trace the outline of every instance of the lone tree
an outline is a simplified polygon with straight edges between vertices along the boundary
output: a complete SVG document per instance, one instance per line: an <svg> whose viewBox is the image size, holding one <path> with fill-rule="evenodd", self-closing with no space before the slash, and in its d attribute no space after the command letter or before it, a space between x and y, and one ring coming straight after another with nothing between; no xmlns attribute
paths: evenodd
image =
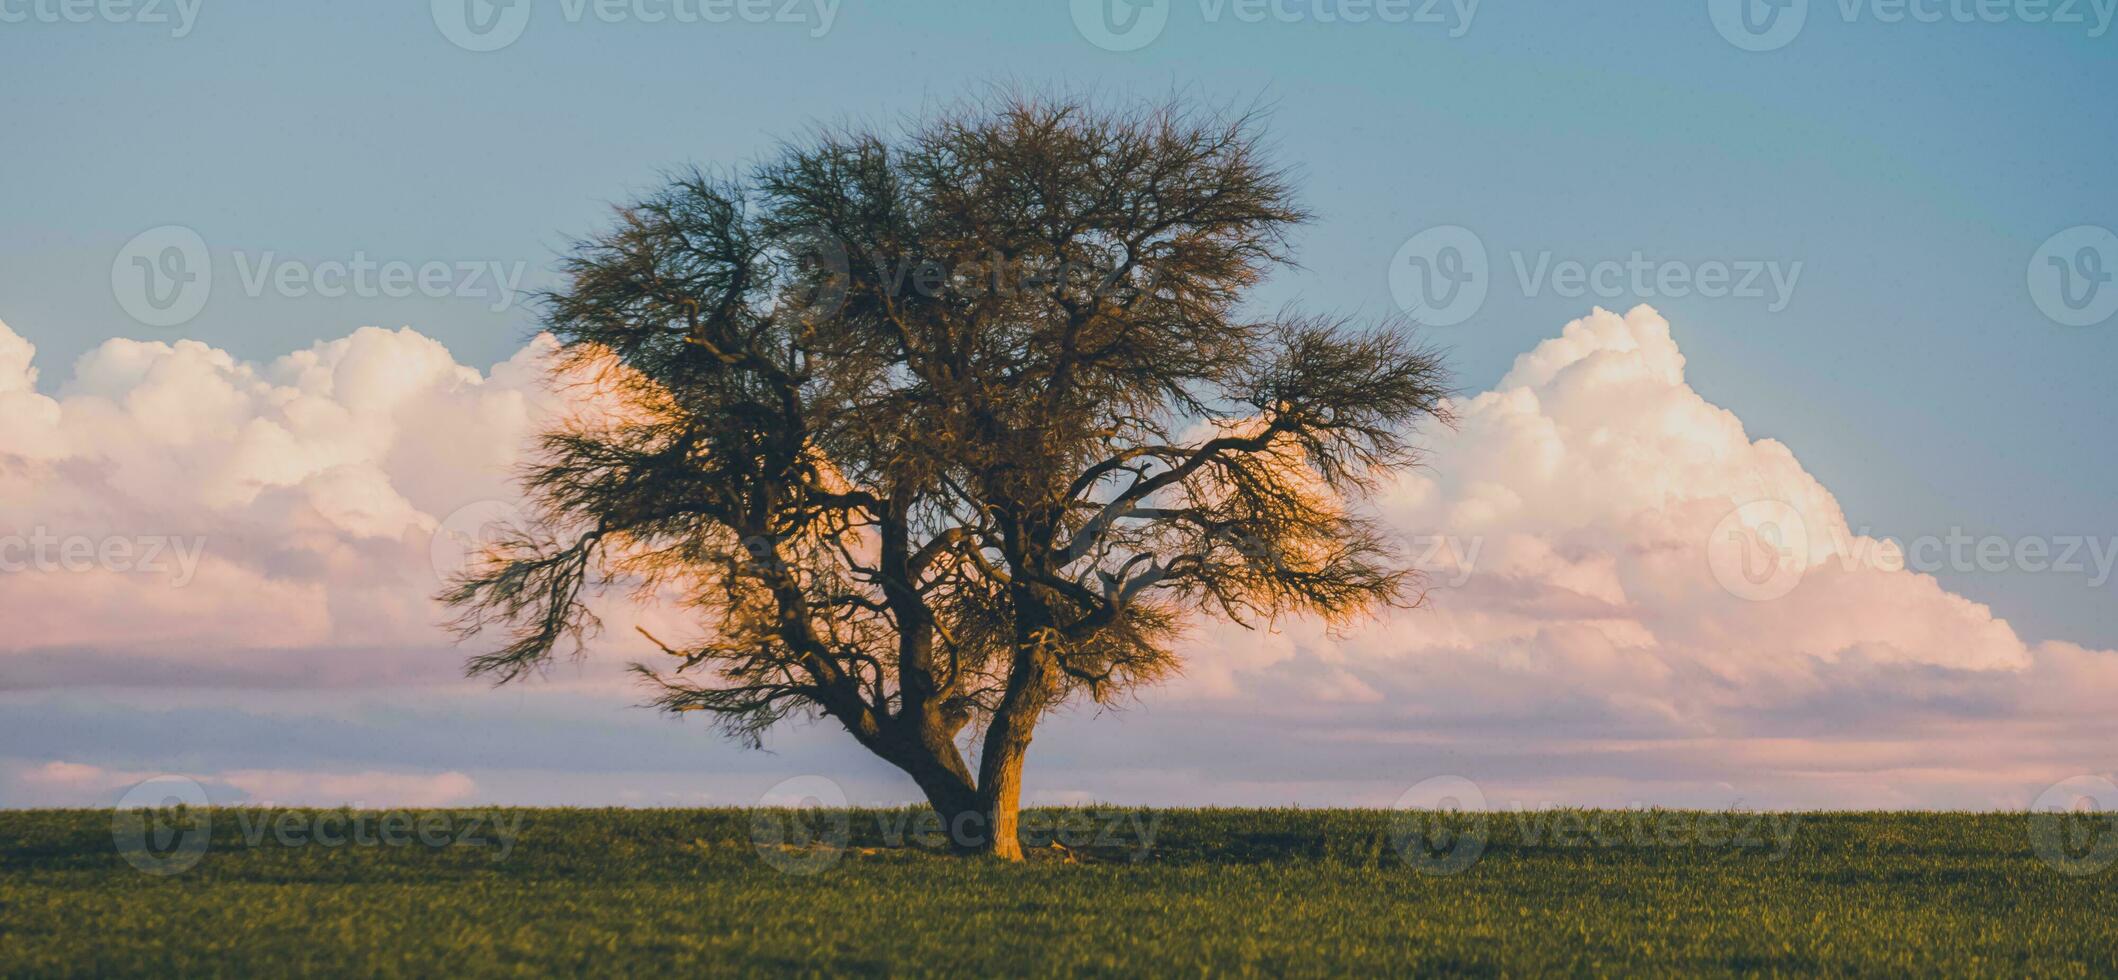
<svg viewBox="0 0 2118 980"><path fill-rule="evenodd" d="M523 477L535 516L445 591L466 637L493 628L506 644L469 660L468 671L507 682L537 671L563 644L577 655L599 625L583 598L615 585L686 604L700 620L696 638L650 639L672 658L661 667L635 666L666 711L702 711L750 745L788 716L827 716L918 783L961 849L1015 859L1022 764L1040 718L1068 701L1108 702L1176 670L1175 639L1199 615L1252 623L1300 613L1337 621L1415 596L1391 539L1356 506L1381 473L1416 461L1411 432L1442 413L1446 379L1438 356L1394 328L1290 315L1246 317L1239 301L1270 269L1290 263L1286 233L1308 216L1293 201L1287 175L1266 159L1255 118L1172 104L1116 111L1086 101L1001 95L897 130L822 132L738 179L683 173L658 193L618 210L614 230L576 246L546 316L567 377L587 377L614 409L563 423Z"/></svg>

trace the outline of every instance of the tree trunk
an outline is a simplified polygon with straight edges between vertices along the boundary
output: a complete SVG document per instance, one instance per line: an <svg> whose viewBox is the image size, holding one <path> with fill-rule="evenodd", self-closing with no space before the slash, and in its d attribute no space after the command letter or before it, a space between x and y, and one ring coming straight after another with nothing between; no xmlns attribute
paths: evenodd
<svg viewBox="0 0 2118 980"><path fill-rule="evenodd" d="M1025 860L1018 834L1022 768L1036 722L1045 705L1048 668L1040 634L1050 615L1027 594L1020 595L1014 654L1005 691L985 730L976 782L942 779L920 781L955 851L1017 862ZM950 743L951 772L969 775Z"/></svg>
<svg viewBox="0 0 2118 980"><path fill-rule="evenodd" d="M1031 738L1034 714L1003 710L991 722L981 756L978 797L990 830L987 843L982 852L1003 860L1020 861L1023 857L1018 837L1018 818L1023 763Z"/></svg>
<svg viewBox="0 0 2118 980"><path fill-rule="evenodd" d="M940 818L951 850L960 855L996 857L1005 860L1018 861L1022 859L1022 852L1016 835L1017 821L1015 807L996 808L980 803L967 806L957 806L930 800L930 805Z"/></svg>
<svg viewBox="0 0 2118 980"><path fill-rule="evenodd" d="M1022 755L1018 752L998 766L983 766L980 793L982 809L990 827L982 853L1005 861L1022 861L1023 855L1018 834L1018 817L1021 783Z"/></svg>
<svg viewBox="0 0 2118 980"><path fill-rule="evenodd" d="M950 780L939 780L932 783L922 780L921 785L931 808L940 818L943 832L947 838L951 850L961 853L976 850L966 845L961 827L969 826L974 834L984 821L974 816L981 812L978 794L967 783Z"/></svg>
<svg viewBox="0 0 2118 980"><path fill-rule="evenodd" d="M1023 753L1018 749L999 759L982 764L979 785L975 791L962 783L947 779L919 780L932 810L937 814L952 851L961 854L993 857L1010 861L1022 861L1018 819Z"/></svg>
<svg viewBox="0 0 2118 980"><path fill-rule="evenodd" d="M1003 860L1020 861L1024 859L1017 833L1023 762L1039 716L1045 704L1047 669L1039 635L1040 625L1050 618L1026 596L1018 599L1018 634L1006 691L987 728L981 752L977 791L991 831L982 852Z"/></svg>
<svg viewBox="0 0 2118 980"><path fill-rule="evenodd" d="M951 850L961 853L981 853L988 823L982 798L959 753L939 727L913 733L889 747L884 756L912 777L939 818Z"/></svg>

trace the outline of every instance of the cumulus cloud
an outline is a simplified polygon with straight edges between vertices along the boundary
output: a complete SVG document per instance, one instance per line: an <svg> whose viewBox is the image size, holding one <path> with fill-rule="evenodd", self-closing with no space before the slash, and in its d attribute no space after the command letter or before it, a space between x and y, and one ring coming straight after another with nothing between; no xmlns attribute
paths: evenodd
<svg viewBox="0 0 2118 980"><path fill-rule="evenodd" d="M1661 773L1696 783L1702 757L1791 793L1806 779L1816 798L1896 800L1914 784L1975 783L1986 788L2086 764L2052 735L2075 739L2110 728L2092 694L2118 681L2118 655L2053 642L2032 647L1986 606L1947 591L1931 576L1908 570L1895 544L1854 533L1833 496L1777 440L1751 438L1738 418L1691 389L1667 320L1645 305L1623 315L1597 310L1521 356L1496 387L1455 403L1459 426L1433 438L1432 466L1395 480L1378 503L1430 574L1426 604L1343 638L1301 623L1256 638L1214 628L1193 651L1189 697L1254 701L1260 711L1351 738L1427 737L1506 769L1505 759L1597 747L1634 781ZM1826 785L1851 773L1871 783L1859 793ZM1306 717L1308 704L1337 701L1327 718Z"/></svg>
<svg viewBox="0 0 2118 980"><path fill-rule="evenodd" d="M2118 656L2066 643L2029 644L1990 609L1906 568L1894 545L1854 533L1835 499L1781 442L1751 438L1740 419L1693 391L1668 321L1644 305L1622 315L1598 309L1523 355L1493 389L1456 401L1457 428L1431 434L1431 466L1395 478L1374 503L1429 574L1427 603L1338 637L1302 621L1259 632L1209 623L1194 636L1186 677L1148 696L1132 731L1202 723L1305 749L1284 759L1288 772L1249 772L1239 797L1272 802L1270 785L1302 786L1323 750L1345 761L1332 798L1388 803L1344 787L1362 778L1409 781L1452 765L1522 791L1699 802L1716 793L1815 805L1992 804L2035 782L2082 772L2079 745L2114 733L2095 692L2118 690ZM368 329L259 365L200 344L112 340L81 358L57 385L40 385L31 346L0 323L0 531L22 536L204 540L189 582L107 561L5 572L0 687L49 689L120 683L309 687L445 681L457 673L431 597L461 535L512 504L509 476L529 437L563 407L543 381L552 345L544 338L486 372L459 364L441 345L412 331ZM1152 778L1210 788L1221 764L1171 743L1186 771ZM230 774L243 792L299 796L326 784ZM1152 780L1131 769L1082 790L1117 798ZM625 644L632 619L660 612L614 610L610 641ZM1200 750L1228 754L1227 736Z"/></svg>
<svg viewBox="0 0 2118 980"><path fill-rule="evenodd" d="M2032 658L2020 638L1986 607L1946 592L1931 577L1887 567L1888 544L1853 534L1834 497L1777 440L1749 438L1739 418L1701 398L1684 380L1683 361L1664 318L1644 305L1623 316L1599 310L1522 356L1494 389L1455 405L1462 424L1434 446L1435 467L1402 480L1383 503L1397 525L1481 544L1464 588L1443 592L1402 643L1396 636L1374 653L1456 652L1632 681L1633 696L1678 682L1691 694L1700 675L1732 690L1799 682L1835 665L1857 662L1989 671L2023 670ZM1770 521L1760 528L1746 515L1755 511Z"/></svg>
<svg viewBox="0 0 2118 980"><path fill-rule="evenodd" d="M458 364L442 345L411 330L364 329L263 364L246 363L201 343L111 340L83 356L51 394L39 393L30 344L0 323L0 562L7 576L0 611L16 627L0 637L0 658L11 658L11 686L63 685L75 681L294 685L392 682L454 675L430 596L466 550L436 530L477 534L480 516L503 512L515 498L510 476L529 439L561 406L546 379L551 340L540 339L486 373Z"/></svg>

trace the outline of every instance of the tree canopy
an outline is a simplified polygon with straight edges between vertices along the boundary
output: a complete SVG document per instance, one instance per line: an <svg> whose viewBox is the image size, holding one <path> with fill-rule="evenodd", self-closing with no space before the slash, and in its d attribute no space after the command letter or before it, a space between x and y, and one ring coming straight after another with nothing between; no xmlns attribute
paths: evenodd
<svg viewBox="0 0 2118 980"><path fill-rule="evenodd" d="M1268 272L1292 263L1287 233L1305 219L1287 172L1270 161L1258 117L1174 103L1115 109L1084 100L1002 94L896 127L826 129L739 175L687 171L617 213L613 228L572 248L546 317L565 370L618 408L573 418L546 434L524 481L536 518L448 588L461 633L502 638L469 662L470 672L510 681L583 644L598 628L586 598L614 584L685 604L699 623L694 636L652 638L669 657L637 668L665 710L704 713L747 742L789 716L826 716L917 781L963 847L1013 857L1022 762L1039 718L1069 700L1108 702L1176 670L1180 634L1202 616L1256 624L1294 613L1339 620L1418 596L1391 537L1360 505L1380 475L1417 462L1416 430L1445 411L1446 379L1440 357L1398 324L1247 310L1246 297Z"/></svg>

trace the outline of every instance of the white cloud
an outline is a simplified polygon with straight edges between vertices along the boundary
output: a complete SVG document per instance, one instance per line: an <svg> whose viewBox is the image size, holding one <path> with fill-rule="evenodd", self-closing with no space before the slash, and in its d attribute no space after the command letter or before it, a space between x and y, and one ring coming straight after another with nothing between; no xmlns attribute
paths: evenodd
<svg viewBox="0 0 2118 980"><path fill-rule="evenodd" d="M1221 660L1234 653L1233 670L1250 672L1308 651L1336 670L1384 665L1457 674L1481 664L1495 682L1598 692L1634 715L1706 725L1729 704L1763 704L1848 663L1896 664L1978 671L2020 671L2033 656L2009 626L1983 606L1944 591L1932 577L1886 567L1887 544L1853 534L1833 496L1776 440L1751 440L1735 415L1706 401L1684 381L1682 357L1662 316L1644 305L1623 316L1599 310L1519 358L1499 385L1455 404L1457 428L1432 434L1430 464L1393 482L1377 503L1430 573L1428 604L1337 642L1299 624L1244 644L1240 632L1216 628L1194 661L1201 688L1224 694L1234 690ZM1760 602L1733 592L1712 573L1710 548L1732 511L1757 501L1777 501L1800 515L1807 539L1799 578L1785 595Z"/></svg>
<svg viewBox="0 0 2118 980"><path fill-rule="evenodd" d="M432 532L448 514L481 500L512 499L511 472L527 440L556 405L543 380L550 341L540 340L485 374L457 363L441 345L412 331L368 328L259 365L200 344L111 340L83 356L51 395L37 394L30 345L0 323L0 532L11 536L0 610L16 627L0 637L0 658L39 655L30 683L65 683L68 657L104 681L112 658L196 667L203 682L341 683L364 674L369 682L453 676L454 658L433 655L443 642L430 596L442 583L430 557ZM161 567L62 560L68 538L142 553L167 538L203 552L189 581L174 573L175 550L160 547ZM341 662L349 651L363 651L358 669ZM150 672L150 683L182 679Z"/></svg>
<svg viewBox="0 0 2118 980"><path fill-rule="evenodd" d="M1683 360L1662 317L1643 305L1623 317L1599 310L1522 356L1496 388L1459 403L1460 428L1435 442L1432 469L1409 474L1384 504L1399 528L1484 541L1465 588L1437 594L1432 616L1411 618L1378 655L1426 650L1511 649L1595 672L1616 668L1655 688L1695 667L1730 683L1805 674L1847 658L1976 670L2018 670L2031 660L2021 640L1985 607L1947 593L1930 577L1881 567L1882 544L1853 534L1833 496L1774 439L1751 440L1736 416L1708 402L1683 381ZM1730 512L1756 501L1776 501L1800 516L1807 567L1786 595L1760 602L1732 592L1709 568Z"/></svg>
<svg viewBox="0 0 2118 980"><path fill-rule="evenodd" d="M1749 438L1738 418L1703 398L1684 381L1684 361L1662 316L1644 305L1622 316L1599 309L1521 357L1496 388L1456 403L1459 427L1432 438L1432 465L1395 481L1377 505L1431 563L1428 603L1338 639L1302 623L1254 637L1216 626L1196 645L1182 696L1247 702L1265 726L1360 737L1424 736L1500 768L1525 759L1601 746L1607 764L1638 784L1660 765L1694 783L1700 755L1720 761L1723 778L1770 785L1786 799L1833 799L1822 786L1851 772L1875 777L1864 791L1838 786L1838 798L1885 801L1970 783L2011 785L2028 771L2064 777L2093 760L2070 759L2058 741L2108 727L2102 707L2081 692L2113 689L2118 655L2064 644L2028 645L1986 606L1946 591L1933 577L1904 569L1894 546L1853 533L1835 499L1779 441ZM1749 529L1729 515L1760 500L1797 515L1805 540L1780 554L1798 567L1779 596L1715 574L1714 561L1741 563L1745 546L1725 537ZM1373 690L1373 711L1316 718L1307 709L1336 689ZM1430 535L1447 535L1449 549L1422 546Z"/></svg>
<svg viewBox="0 0 2118 980"><path fill-rule="evenodd" d="M18 775L18 779L31 786L74 788L107 788L125 779L124 774L114 773L97 766L63 761L52 761L25 770Z"/></svg>
<svg viewBox="0 0 2118 980"><path fill-rule="evenodd" d="M1646 306L1621 315L1599 310L1521 356L1496 388L1457 402L1458 428L1431 434L1431 465L1390 483L1375 505L1433 565L1429 603L1338 638L1299 621L1263 633L1207 623L1195 638L1186 677L1146 698L1152 718L1241 718L1238 730L1315 745L1421 745L1417 775L1442 765L1481 768L1502 784L1591 795L1682 784L1682 799L1766 785L1776 799L1822 805L2003 798L2026 780L2071 775L2090 763L2068 746L2107 741L2112 725L2095 692L2118 689L2118 655L2055 642L2031 646L1989 609L1891 563L1891 546L1854 534L1834 497L1779 441L1749 438L1740 419L1694 392L1667 321ZM461 365L439 344L414 332L368 329L259 365L197 343L109 342L80 359L70 377L39 395L31 346L0 324L0 531L205 536L206 552L189 586L121 571L8 572L0 612L13 626L0 640L13 688L125 683L323 687L453 679L460 661L436 626L432 532L468 504L512 498L509 475L526 441L559 406L542 382L548 339L484 373ZM1715 548L1756 528L1729 515L1766 500L1800 515L1784 596L1748 599L1714 572ZM610 622L608 661L639 656L630 621L669 613L638 610ZM1299 777L1260 770L1253 787ZM256 791L306 785L256 777ZM625 683L599 666L598 684Z"/></svg>

